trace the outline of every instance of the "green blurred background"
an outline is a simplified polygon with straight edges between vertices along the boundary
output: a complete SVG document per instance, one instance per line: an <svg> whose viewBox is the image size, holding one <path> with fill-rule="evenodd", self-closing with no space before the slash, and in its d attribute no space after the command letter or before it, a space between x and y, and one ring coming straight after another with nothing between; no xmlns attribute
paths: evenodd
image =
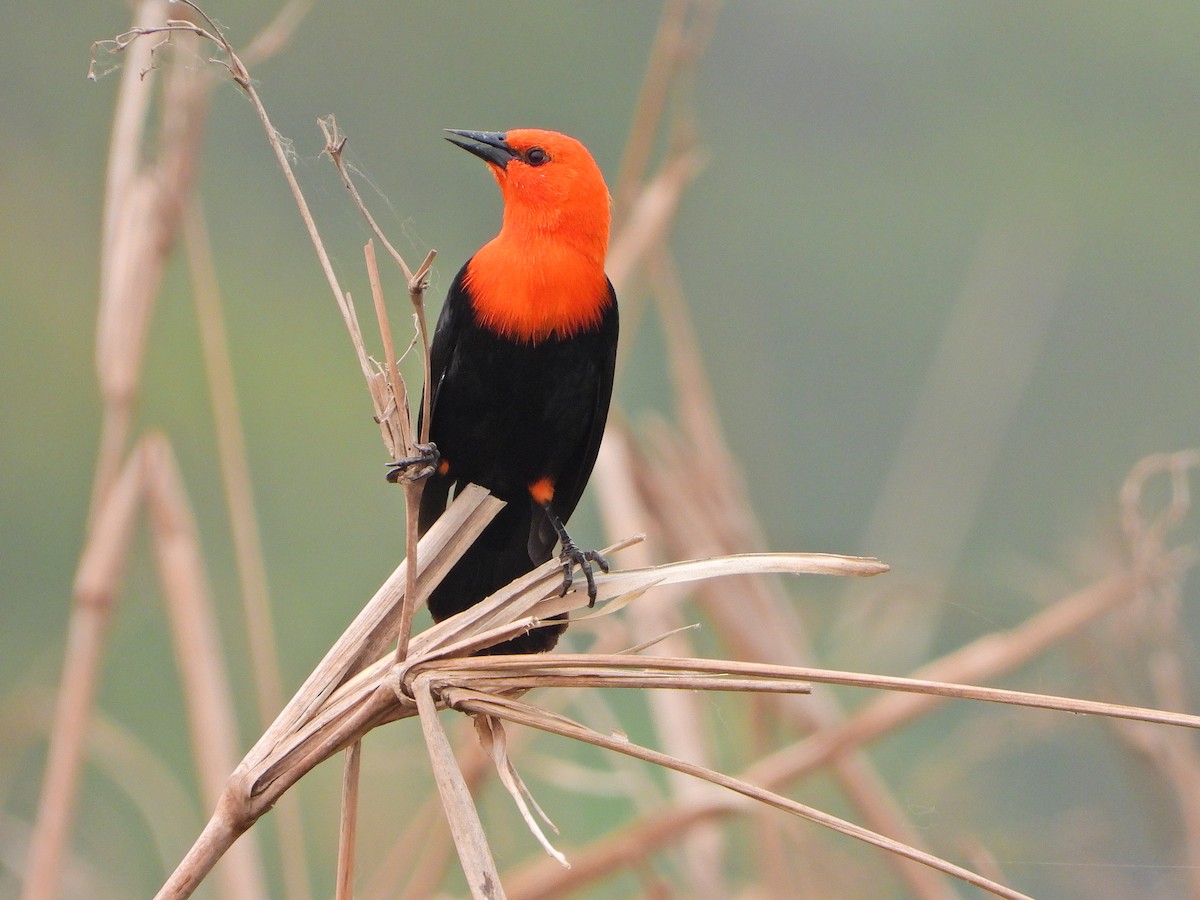
<svg viewBox="0 0 1200 900"><path fill-rule="evenodd" d="M1200 444L1200 251L1200 7L1193 3L760 2L728 3L699 72L694 101L707 167L684 200L673 243L718 404L773 547L880 555L895 569L869 591L797 584L792 588L829 665L900 674L982 633L1017 624L1061 592L1097 578L1119 562L1116 491L1140 456ZM432 245L440 254L429 295L439 300L457 268L498 227L499 195L480 164L441 141L440 129L544 126L579 136L614 180L660 9L654 3L318 3L286 51L253 71L277 128L294 143L297 169L348 288L366 300L360 248L366 235L326 159L315 118L335 112L374 210L412 264ZM128 11L120 4L6 4L7 51L0 60L0 309L0 529L0 699L13 704L56 686L97 441L98 408L92 359L100 213L109 123L120 75L85 81L90 43L125 29ZM228 83L216 91L202 181L232 345L288 686L297 685L337 631L396 564L403 518L400 496L382 481L384 459L349 343L250 104ZM928 840L950 852L964 832L983 840L1022 890L1056 897L1180 896L1179 832L1169 798L1098 723L1074 720L1050 739L1044 714L991 711L991 739L976 709L940 714L880 746L876 759ZM139 419L171 437L195 504L231 657L244 655L234 601L236 587L186 271L175 265L154 321ZM135 735L187 791L193 785L169 642L149 556L142 545L128 576L100 694L101 709ZM163 875L144 824L108 777L89 773L75 847L119 897L147 894ZM45 748L19 716L0 726L3 866L19 865ZM617 402L633 422L670 404L654 318L625 333ZM1012 686L1098 697L1106 661L1082 647L1028 668ZM213 1L205 6L243 45L273 14L275 3ZM374 764L385 783L424 776L382 735ZM573 843L596 824L553 793L549 805ZM309 830L319 868L331 858L336 823L316 817ZM313 808L336 797L338 772L328 765L304 789ZM987 754L965 739L1008 743L1001 763L973 768ZM192 800L175 837L186 844L202 813ZM1183 595L1191 639L1199 632L1192 587ZM514 854L529 852L525 836L507 840Z"/></svg>

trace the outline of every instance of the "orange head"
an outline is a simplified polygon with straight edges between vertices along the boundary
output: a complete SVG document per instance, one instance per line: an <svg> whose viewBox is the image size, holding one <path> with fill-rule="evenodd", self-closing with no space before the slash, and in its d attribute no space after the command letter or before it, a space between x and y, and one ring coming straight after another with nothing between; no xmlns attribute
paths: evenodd
<svg viewBox="0 0 1200 900"><path fill-rule="evenodd" d="M478 315L493 329L512 338L536 341L551 335L565 336L598 323L608 297L604 266L610 227L610 198L600 169L581 142L551 130L517 129L501 133L451 130L447 139L486 161L500 186L505 204L501 233L478 252L468 266L467 284Z"/></svg>

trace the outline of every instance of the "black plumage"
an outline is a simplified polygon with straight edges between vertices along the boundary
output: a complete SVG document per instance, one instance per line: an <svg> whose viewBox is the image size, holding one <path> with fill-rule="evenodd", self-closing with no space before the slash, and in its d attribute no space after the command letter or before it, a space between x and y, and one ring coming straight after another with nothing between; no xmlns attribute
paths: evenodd
<svg viewBox="0 0 1200 900"><path fill-rule="evenodd" d="M446 507L450 492L470 483L480 484L507 504L427 599L432 616L439 621L472 605L553 556L557 535L546 510L531 495L530 486L546 478L554 488L548 511L565 524L578 503L594 465L604 430L612 391L618 332L618 309L611 283L598 323L561 337L552 335L536 340L518 340L496 333L480 320L464 282L470 261L455 278L439 318L431 348L431 394L430 439L439 449L442 464L425 486L421 505L420 526L423 533ZM490 649L490 653L529 653L552 649L566 624L540 628Z"/></svg>

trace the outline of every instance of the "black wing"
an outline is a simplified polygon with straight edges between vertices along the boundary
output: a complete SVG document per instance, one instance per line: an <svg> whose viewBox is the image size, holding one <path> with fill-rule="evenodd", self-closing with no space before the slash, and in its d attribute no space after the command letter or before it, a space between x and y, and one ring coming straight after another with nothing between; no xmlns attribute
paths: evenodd
<svg viewBox="0 0 1200 900"><path fill-rule="evenodd" d="M604 434L613 388L619 329L619 316L616 296L611 282L607 282L609 300L598 330L588 335L591 339L588 352L592 354L596 367L595 391L590 399L592 406L589 430L585 438L574 449L563 466L556 484L551 507L562 522L566 522L578 504L593 469ZM529 550L532 560L548 559L557 538L555 532L545 516L535 514L529 540Z"/></svg>
<svg viewBox="0 0 1200 900"><path fill-rule="evenodd" d="M430 422L437 421L438 400L465 324L470 321L472 314L462 284L467 268L465 263L453 281L437 321L430 349ZM418 530L423 534L446 508L449 492L454 480L451 476L438 473L428 479L422 493ZM418 434L423 422L423 405L418 417Z"/></svg>

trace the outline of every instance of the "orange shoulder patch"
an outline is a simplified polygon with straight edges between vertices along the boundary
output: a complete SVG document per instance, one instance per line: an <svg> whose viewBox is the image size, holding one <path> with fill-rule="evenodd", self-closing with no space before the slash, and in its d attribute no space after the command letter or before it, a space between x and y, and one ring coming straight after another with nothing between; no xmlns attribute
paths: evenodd
<svg viewBox="0 0 1200 900"><path fill-rule="evenodd" d="M531 496L535 502L543 505L552 501L555 490L555 485L553 480L548 477L543 477L529 485L528 489Z"/></svg>

